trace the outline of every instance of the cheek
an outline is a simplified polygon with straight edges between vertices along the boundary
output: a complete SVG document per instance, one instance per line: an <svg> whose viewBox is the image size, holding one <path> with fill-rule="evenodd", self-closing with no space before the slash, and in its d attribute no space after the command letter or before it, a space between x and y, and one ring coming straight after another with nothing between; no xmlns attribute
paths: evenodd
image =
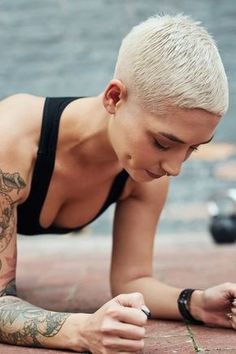
<svg viewBox="0 0 236 354"><path fill-rule="evenodd" d="M150 167L150 164L154 164L157 159L158 154L159 154L155 147L152 143L150 138L144 132L144 128L139 125L134 125L129 122L130 124L121 125L121 124L113 127L113 146L120 161L123 165L128 166L132 168L141 168L146 166Z"/></svg>
<svg viewBox="0 0 236 354"><path fill-rule="evenodd" d="M132 149L128 149L129 159L129 165L135 168L150 168L150 166L157 164L159 159L160 159L160 153L150 144L150 140L149 142L144 139L142 142L137 142L137 141L132 144Z"/></svg>

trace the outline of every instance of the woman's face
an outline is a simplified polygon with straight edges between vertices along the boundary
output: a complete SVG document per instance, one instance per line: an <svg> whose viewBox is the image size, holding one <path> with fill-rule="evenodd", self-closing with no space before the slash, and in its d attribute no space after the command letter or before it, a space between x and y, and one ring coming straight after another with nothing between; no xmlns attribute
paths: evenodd
<svg viewBox="0 0 236 354"><path fill-rule="evenodd" d="M110 140L114 150L122 166L136 182L147 182L165 175L177 176L180 173L182 164L200 145L208 142L212 139L216 127L219 122L220 117L200 109L169 108L165 113L158 115L147 113L135 104L121 101L116 106L116 110L110 121L109 130Z"/></svg>

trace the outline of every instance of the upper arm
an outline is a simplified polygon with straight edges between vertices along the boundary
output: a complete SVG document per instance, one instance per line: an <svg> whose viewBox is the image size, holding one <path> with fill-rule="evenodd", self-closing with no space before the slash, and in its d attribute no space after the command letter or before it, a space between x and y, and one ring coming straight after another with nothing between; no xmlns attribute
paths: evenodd
<svg viewBox="0 0 236 354"><path fill-rule="evenodd" d="M137 186L129 197L117 203L114 222L113 237L112 265L111 268L111 282L112 288L116 287L119 283L140 277L146 276L150 276L152 272L152 262L154 238L158 221L165 202L168 190L168 177L164 177L149 183L144 183Z"/></svg>
<svg viewBox="0 0 236 354"><path fill-rule="evenodd" d="M5 295L13 291L16 268L16 247L17 205L22 203L26 199L30 189L30 180L32 176L32 164L33 158L31 141L28 137L29 133L27 129L30 129L27 122L27 114L26 110L31 102L31 96L26 94L19 94L8 97L0 102L0 130L1 134L0 139L0 231L0 295Z"/></svg>
<svg viewBox="0 0 236 354"><path fill-rule="evenodd" d="M16 236L17 214L17 206L19 202L23 197L24 192L23 191L26 186L26 184L19 172L11 172L0 170L0 296L7 295L15 295L15 289L16 257L17 253L16 248Z"/></svg>

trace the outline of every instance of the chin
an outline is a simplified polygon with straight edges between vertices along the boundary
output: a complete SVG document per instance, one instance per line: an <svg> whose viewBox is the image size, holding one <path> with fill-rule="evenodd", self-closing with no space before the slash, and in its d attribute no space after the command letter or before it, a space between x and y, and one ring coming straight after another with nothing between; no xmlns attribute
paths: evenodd
<svg viewBox="0 0 236 354"><path fill-rule="evenodd" d="M139 170L127 169L129 168L125 169L129 175L135 182L140 183L144 183L149 182L155 180L149 176L148 175L145 170L141 169Z"/></svg>

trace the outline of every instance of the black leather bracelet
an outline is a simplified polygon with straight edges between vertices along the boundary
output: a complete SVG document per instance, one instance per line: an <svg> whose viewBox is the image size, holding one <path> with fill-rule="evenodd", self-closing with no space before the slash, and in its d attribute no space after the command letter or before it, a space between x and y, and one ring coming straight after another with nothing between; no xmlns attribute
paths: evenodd
<svg viewBox="0 0 236 354"><path fill-rule="evenodd" d="M195 290L196 289L184 289L180 294L177 302L178 304L179 311L185 321L195 324L201 325L205 323L204 322L197 320L192 316L189 310L189 304L192 294Z"/></svg>

